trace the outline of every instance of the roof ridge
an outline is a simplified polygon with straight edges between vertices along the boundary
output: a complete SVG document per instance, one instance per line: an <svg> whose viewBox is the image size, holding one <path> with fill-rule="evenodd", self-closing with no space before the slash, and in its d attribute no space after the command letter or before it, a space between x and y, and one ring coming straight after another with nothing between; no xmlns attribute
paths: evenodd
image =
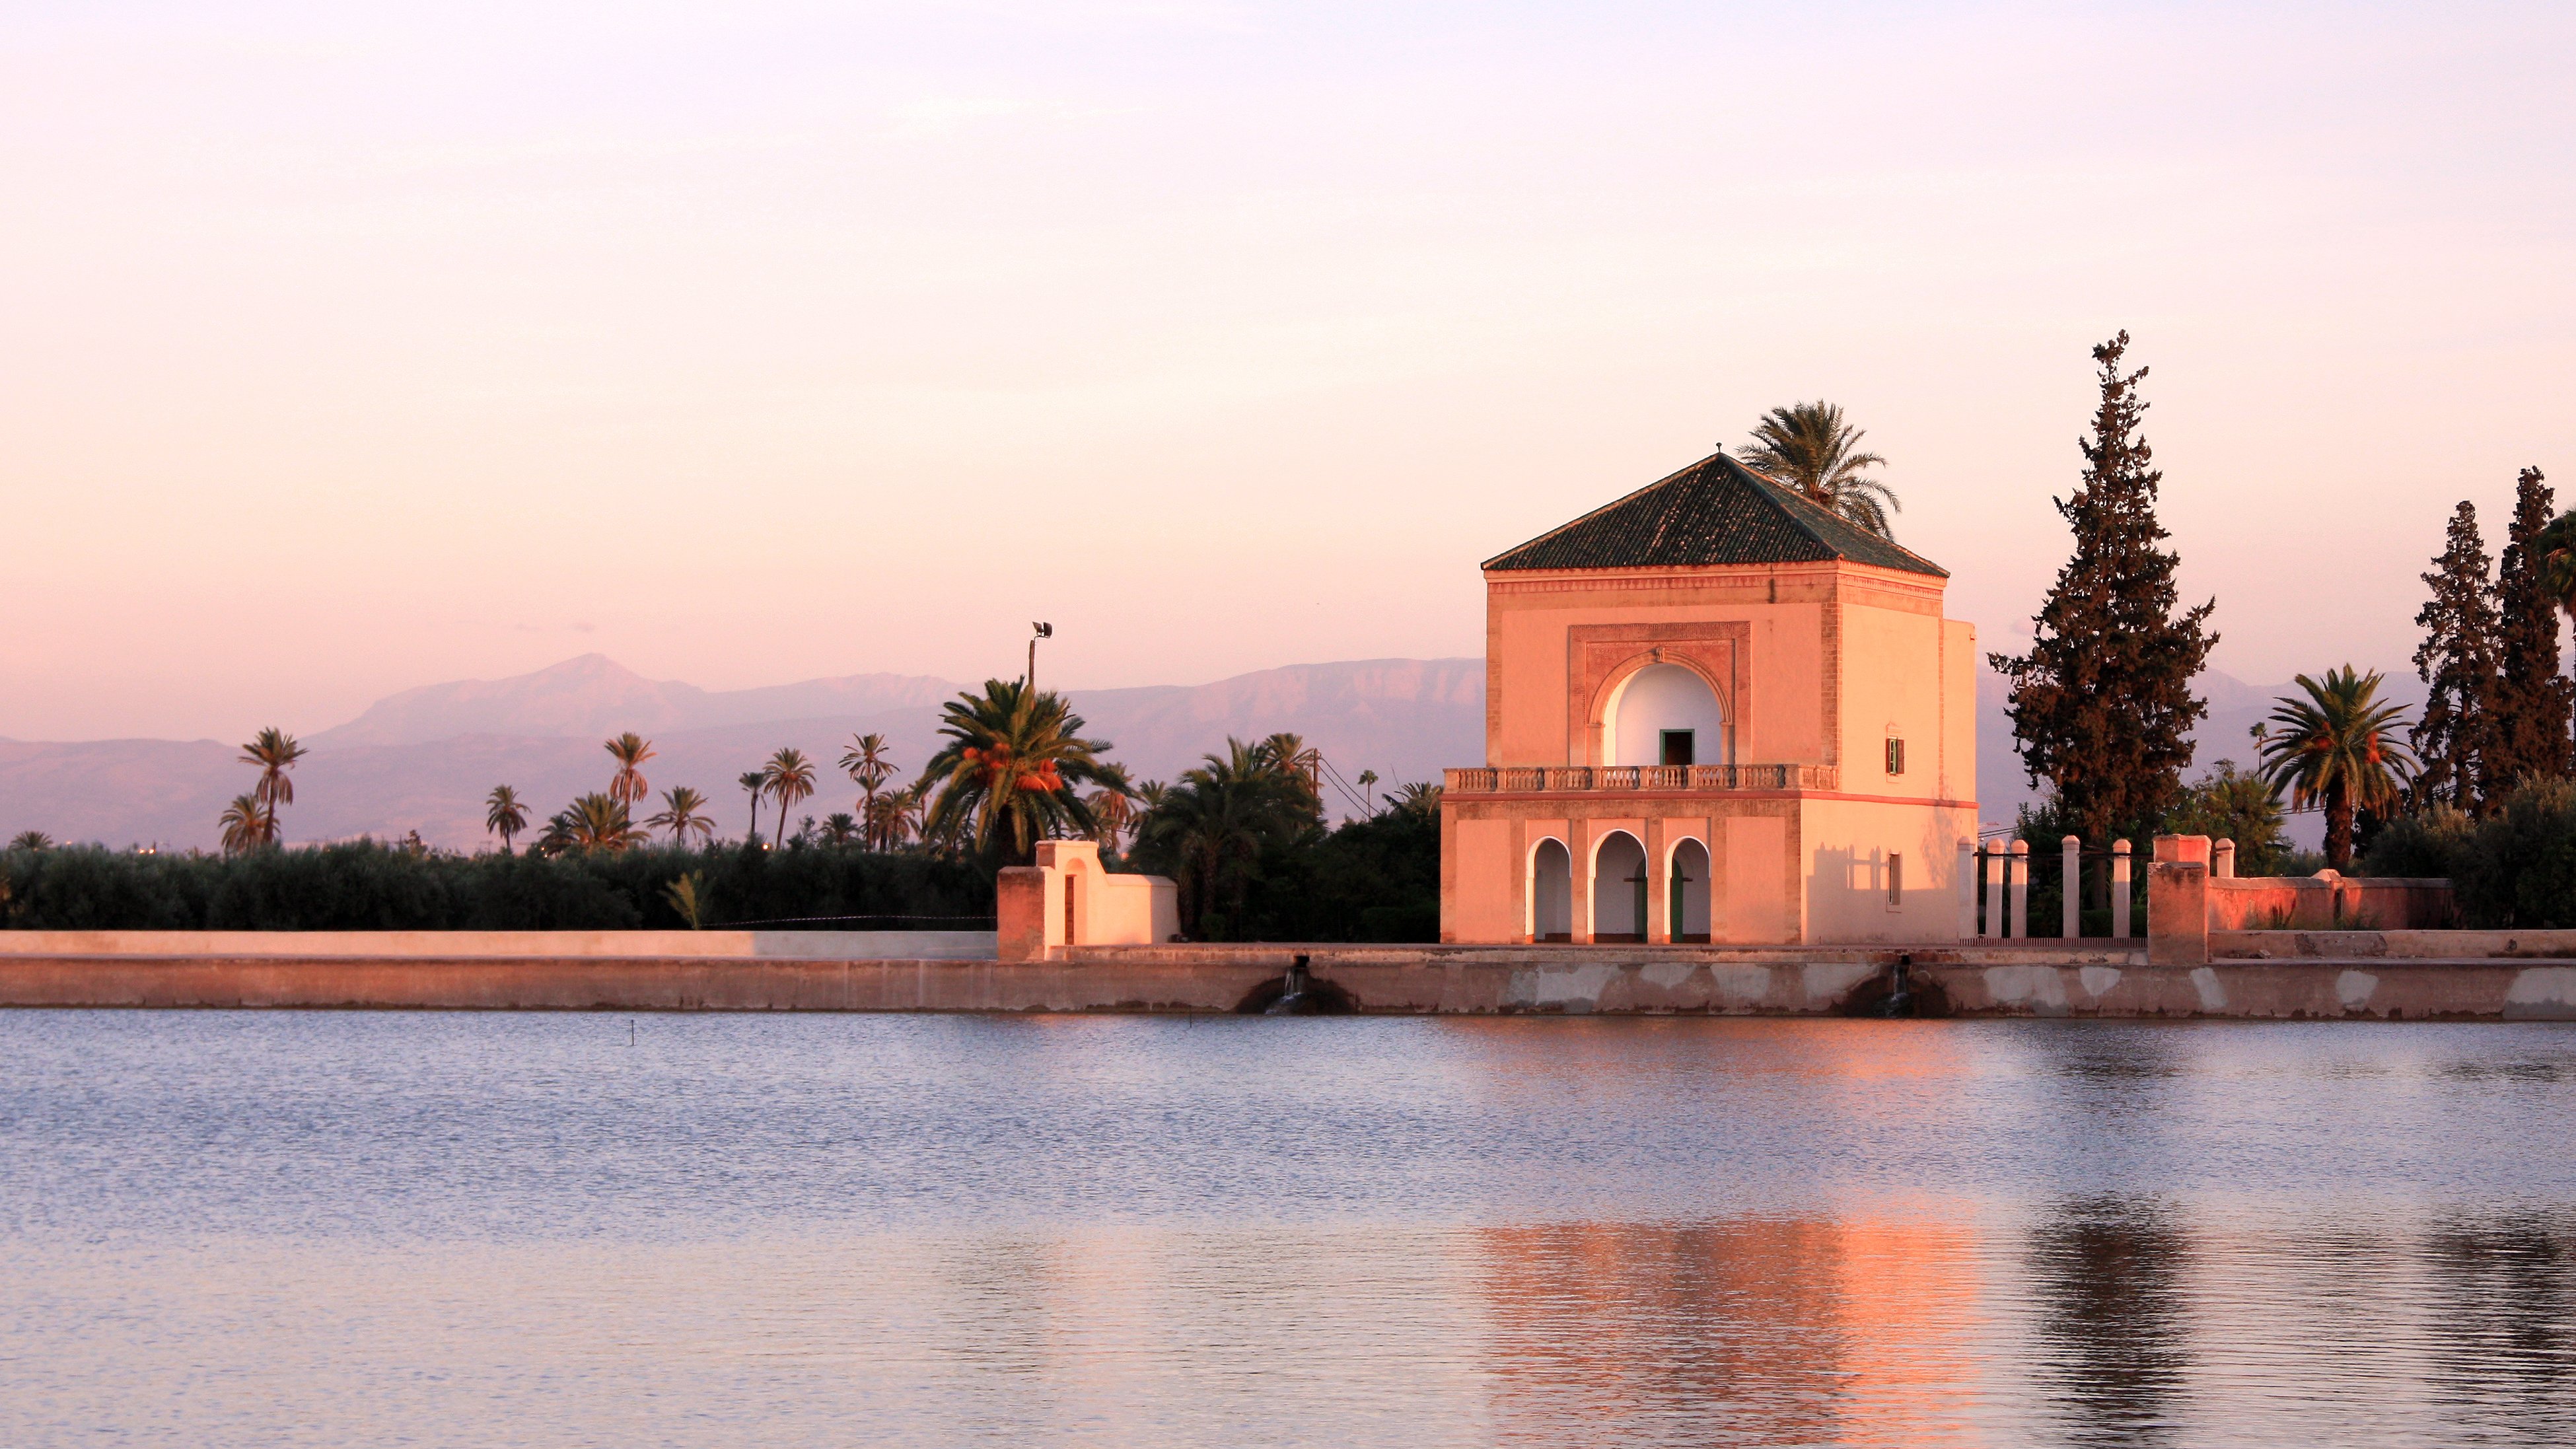
<svg viewBox="0 0 2576 1449"><path fill-rule="evenodd" d="M1845 551L1815 525L1820 520L1834 530L1858 535L1874 546L1891 549L1946 575L1946 571L1923 556L1897 543L1891 536L1877 534L1814 501L1795 488L1756 470L1741 468L1751 479L1775 496L1773 501L1789 505L1790 516L1802 530L1821 545L1842 555ZM1801 514L1815 515L1812 521Z"/></svg>
<svg viewBox="0 0 2576 1449"><path fill-rule="evenodd" d="M1724 456L1721 450L1595 508L1568 522L1502 552L1480 563L1480 569L1493 567L1497 561L1507 556L1536 546L1589 522L1598 517L1614 510L1649 492L1662 487L1702 468L1713 458Z"/></svg>
<svg viewBox="0 0 2576 1449"><path fill-rule="evenodd" d="M1718 450L1481 563L1486 571L1806 562L1839 559L1870 566L1947 577L1947 571L1920 555L1810 499L1799 490Z"/></svg>
<svg viewBox="0 0 2576 1449"><path fill-rule="evenodd" d="M1761 472L1732 459L1727 459L1744 478L1755 485L1757 494L1785 515L1787 522L1820 546L1838 554L1831 541L1794 507L1788 505L1809 503L1796 490Z"/></svg>

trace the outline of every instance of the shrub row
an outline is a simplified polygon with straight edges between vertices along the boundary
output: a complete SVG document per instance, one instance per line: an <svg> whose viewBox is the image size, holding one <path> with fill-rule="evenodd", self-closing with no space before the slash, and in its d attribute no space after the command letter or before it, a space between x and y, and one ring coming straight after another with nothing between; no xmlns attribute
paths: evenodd
<svg viewBox="0 0 2576 1449"><path fill-rule="evenodd" d="M774 851L727 846L693 850L657 847L588 856L458 855L415 852L365 842L256 852L244 855L140 854L86 846L0 853L7 926L22 929L476 930L669 929L686 926L664 893L683 874L696 874L705 926L843 916L951 919L813 922L814 929L977 928L993 911L993 877L969 863L922 855L795 844Z"/></svg>
<svg viewBox="0 0 2576 1449"><path fill-rule="evenodd" d="M2506 794L2486 816L2474 818L2444 806L2392 821L2375 836L2359 871L2372 876L2449 877L2463 925L2478 929L2540 929L2576 927L2576 779L2530 779Z"/></svg>
<svg viewBox="0 0 2576 1449"><path fill-rule="evenodd" d="M1205 939L1334 942L1436 942L1439 938L1440 828L1436 812L1396 809L1331 830L1308 830L1290 842L1270 844L1264 849L1238 921L1216 908L1201 925Z"/></svg>

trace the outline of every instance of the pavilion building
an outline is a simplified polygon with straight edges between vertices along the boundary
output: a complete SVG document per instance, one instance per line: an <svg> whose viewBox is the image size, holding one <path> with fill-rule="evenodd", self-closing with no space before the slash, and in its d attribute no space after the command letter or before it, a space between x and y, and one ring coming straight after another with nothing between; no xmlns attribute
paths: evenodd
<svg viewBox="0 0 2576 1449"><path fill-rule="evenodd" d="M1863 943L1955 940L1961 933L1956 876L1975 837L1975 628L1942 616L1947 571L1718 453L1484 563L1488 607L1485 765L1446 771L1442 806L1442 940L1457 942Z"/></svg>

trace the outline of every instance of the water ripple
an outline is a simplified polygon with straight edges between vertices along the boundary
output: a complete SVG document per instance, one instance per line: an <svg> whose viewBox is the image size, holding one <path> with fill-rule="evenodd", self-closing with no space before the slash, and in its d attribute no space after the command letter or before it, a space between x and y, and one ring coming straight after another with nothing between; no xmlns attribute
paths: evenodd
<svg viewBox="0 0 2576 1449"><path fill-rule="evenodd" d="M2549 1026L661 1016L562 1015L5 1012L0 1027L0 1442L174 1444L750 1444L1911 1445L2563 1444L2576 1441L2576 1028Z"/></svg>

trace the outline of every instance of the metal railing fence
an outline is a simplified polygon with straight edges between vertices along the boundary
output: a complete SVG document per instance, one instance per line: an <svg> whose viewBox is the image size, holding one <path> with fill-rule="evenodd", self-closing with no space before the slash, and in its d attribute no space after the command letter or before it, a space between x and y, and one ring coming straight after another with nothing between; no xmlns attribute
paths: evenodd
<svg viewBox="0 0 2576 1449"><path fill-rule="evenodd" d="M2109 848L2032 849L2026 841L1997 838L1961 851L1962 895L1960 906L1963 933L1980 939L2118 937L2136 938L2145 934L2145 855L2120 842ZM2075 886L2072 912L2067 908L2070 867Z"/></svg>

